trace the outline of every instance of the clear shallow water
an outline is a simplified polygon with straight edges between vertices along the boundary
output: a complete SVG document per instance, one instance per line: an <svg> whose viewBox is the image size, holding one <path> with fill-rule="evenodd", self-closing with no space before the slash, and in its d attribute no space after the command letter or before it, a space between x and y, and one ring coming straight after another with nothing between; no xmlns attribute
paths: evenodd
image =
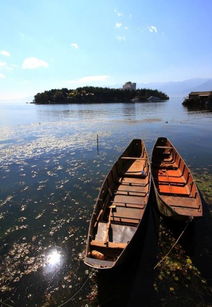
<svg viewBox="0 0 212 307"><path fill-rule="evenodd" d="M133 138L143 138L151 155L152 147L158 136L165 136L171 139L188 164L195 173L212 175L212 161L211 157L212 145L212 113L203 110L189 111L181 105L182 98L175 98L168 101L159 103L69 105L41 106L26 104L0 104L0 176L1 180L0 191L0 233L1 241L0 252L2 263L0 270L0 290L2 294L2 301L10 298L12 306L24 305L29 306L36 305L41 306L58 305L77 290L86 277L88 273L81 260L83 256L88 224L98 190L104 177L116 159ZM83 306L79 296L75 305ZM98 133L99 139L99 146L98 151L96 140Z"/></svg>

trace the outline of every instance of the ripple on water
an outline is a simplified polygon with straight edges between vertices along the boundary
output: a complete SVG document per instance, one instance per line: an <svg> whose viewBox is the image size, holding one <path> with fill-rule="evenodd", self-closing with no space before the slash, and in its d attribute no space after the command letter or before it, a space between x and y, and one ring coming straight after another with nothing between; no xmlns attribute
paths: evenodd
<svg viewBox="0 0 212 307"><path fill-rule="evenodd" d="M88 131L86 124L79 127L75 124L65 123L30 126L31 139L27 138L27 127L20 127L19 132L7 131L7 137L11 139L15 137L17 142L4 144L4 147L0 147L0 173L2 180L0 202L0 217L2 229L0 234L1 242L0 252L2 263L0 270L0 288L5 297L14 299L15 304L56 306L76 292L88 275L88 271L82 263L88 224L95 200L104 177L132 135L121 135L121 131L116 134L115 138L110 137L110 132L101 132L100 139L100 152L97 154L96 143L96 129L95 125ZM200 179L200 188L208 194L207 187L201 186L202 181L211 181L207 176ZM95 297L95 287L89 292ZM119 123L116 123L116 131L120 130ZM147 143L151 144L152 140L147 138Z"/></svg>

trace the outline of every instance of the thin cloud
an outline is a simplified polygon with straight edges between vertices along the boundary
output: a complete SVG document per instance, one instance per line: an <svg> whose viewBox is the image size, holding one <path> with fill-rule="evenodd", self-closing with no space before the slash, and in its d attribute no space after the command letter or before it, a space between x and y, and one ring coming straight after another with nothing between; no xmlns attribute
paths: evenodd
<svg viewBox="0 0 212 307"><path fill-rule="evenodd" d="M76 43L71 43L71 47L75 48L76 49L80 48L78 47L80 46Z"/></svg>
<svg viewBox="0 0 212 307"><path fill-rule="evenodd" d="M149 26L147 27L149 31L149 32L156 33L158 32L158 30L156 26L150 25L152 26Z"/></svg>
<svg viewBox="0 0 212 307"><path fill-rule="evenodd" d="M28 57L30 58L26 58L23 62L22 65L22 69L31 69L44 68L48 67L48 63L46 61L33 57Z"/></svg>
<svg viewBox="0 0 212 307"><path fill-rule="evenodd" d="M116 39L120 41L126 41L126 37L124 36L117 36Z"/></svg>
<svg viewBox="0 0 212 307"><path fill-rule="evenodd" d="M107 75L94 75L92 76L86 76L79 79L74 80L70 80L69 79L68 84L70 84L78 86L83 85L87 85L92 83L101 82L105 81L109 79L109 76Z"/></svg>
<svg viewBox="0 0 212 307"><path fill-rule="evenodd" d="M120 22L121 23L117 22L115 25L116 28L121 28L122 27L122 23Z"/></svg>
<svg viewBox="0 0 212 307"><path fill-rule="evenodd" d="M9 71L13 70L18 67L17 65L13 64L9 64L5 62L1 61L0 62L0 69Z"/></svg>
<svg viewBox="0 0 212 307"><path fill-rule="evenodd" d="M5 79L6 77L4 74L0 73L0 79Z"/></svg>
<svg viewBox="0 0 212 307"><path fill-rule="evenodd" d="M6 67L7 63L5 62L0 62L0 67Z"/></svg>
<svg viewBox="0 0 212 307"><path fill-rule="evenodd" d="M81 81L85 82L90 81L104 81L108 79L110 77L107 75L98 75L94 76L88 76L81 78Z"/></svg>
<svg viewBox="0 0 212 307"><path fill-rule="evenodd" d="M114 12L118 17L122 17L123 15L123 13L115 9L114 8Z"/></svg>
<svg viewBox="0 0 212 307"><path fill-rule="evenodd" d="M9 52L5 50L1 50L0 52L0 56L1 55L9 57L10 55L10 53Z"/></svg>
<svg viewBox="0 0 212 307"><path fill-rule="evenodd" d="M72 82L77 82L75 81L83 83L97 81L104 81L108 79L110 77L107 75L96 75L92 76L86 76L81 78L77 80L68 81L71 83Z"/></svg>

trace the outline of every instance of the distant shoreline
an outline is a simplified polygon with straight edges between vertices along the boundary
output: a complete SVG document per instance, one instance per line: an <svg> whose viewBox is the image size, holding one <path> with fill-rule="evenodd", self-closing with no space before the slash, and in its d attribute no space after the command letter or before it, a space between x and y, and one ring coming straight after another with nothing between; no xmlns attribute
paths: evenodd
<svg viewBox="0 0 212 307"><path fill-rule="evenodd" d="M36 94L32 103L35 104L79 104L102 103L125 103L146 102L157 102L162 101L170 99L166 94L158 90L146 89L131 90L115 89L96 87L82 87L74 90L65 88L61 89L54 89L40 93Z"/></svg>
<svg viewBox="0 0 212 307"><path fill-rule="evenodd" d="M212 106L212 91L203 91L201 92L191 92L185 99L182 104L185 106L192 107L207 107Z"/></svg>

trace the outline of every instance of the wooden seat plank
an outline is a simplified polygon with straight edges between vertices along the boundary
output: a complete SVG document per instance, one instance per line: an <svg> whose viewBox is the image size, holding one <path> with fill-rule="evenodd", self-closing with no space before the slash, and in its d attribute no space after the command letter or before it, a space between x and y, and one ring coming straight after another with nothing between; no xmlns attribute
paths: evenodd
<svg viewBox="0 0 212 307"><path fill-rule="evenodd" d="M143 208L133 208L117 206L116 209L117 210L112 210L111 214L111 218L116 217L126 218L135 219L141 219L143 215L144 210L141 209Z"/></svg>
<svg viewBox="0 0 212 307"><path fill-rule="evenodd" d="M143 203L136 204L128 203L117 202L111 201L111 203L110 207L112 208L121 207L132 208L136 208L143 209L145 206L147 201L146 200L145 198L143 201Z"/></svg>
<svg viewBox="0 0 212 307"><path fill-rule="evenodd" d="M195 199L197 198L191 198L185 197L179 196L181 197L176 196L172 196L164 195L161 197L172 207L179 207L188 208L192 209L192 208L196 210L197 209L200 207L199 202Z"/></svg>
<svg viewBox="0 0 212 307"><path fill-rule="evenodd" d="M123 223L125 225L132 225L136 226L140 223L140 219L131 219L124 217L116 217L114 215L111 219L111 221L118 223Z"/></svg>
<svg viewBox="0 0 212 307"><path fill-rule="evenodd" d="M96 240L92 240L90 243L91 246L103 247L108 248L117 248L124 249L127 245L127 243L117 242L105 242Z"/></svg>
<svg viewBox="0 0 212 307"><path fill-rule="evenodd" d="M115 193L113 194L116 195L122 195L129 196L134 197L132 196L145 197L147 194L147 192L141 192L131 191L121 190L123 191L118 191Z"/></svg>
<svg viewBox="0 0 212 307"><path fill-rule="evenodd" d="M169 146L155 146L155 148L162 149L173 149L173 147Z"/></svg>
<svg viewBox="0 0 212 307"><path fill-rule="evenodd" d="M183 176L179 177L177 177L163 176L159 175L158 177L154 177L156 178L154 179L160 183L161 182L166 183L170 182L171 183L181 184L185 184L186 182L185 178Z"/></svg>
<svg viewBox="0 0 212 307"><path fill-rule="evenodd" d="M143 176L142 172L144 169L146 160L145 162L145 160L139 161L141 160L135 160L128 169L125 173L124 175L127 176Z"/></svg>
<svg viewBox="0 0 212 307"><path fill-rule="evenodd" d="M182 171L179 169L174 169L176 170L171 169L167 169L163 167L161 168L155 168L154 173L154 177L158 175L155 174L165 174L169 177L181 177L182 175Z"/></svg>
<svg viewBox="0 0 212 307"><path fill-rule="evenodd" d="M124 156L120 158L123 160L145 160L148 158L134 157L130 157Z"/></svg>
<svg viewBox="0 0 212 307"><path fill-rule="evenodd" d="M127 177L123 177L118 181L123 184L124 183L132 185L139 185L143 186L147 185L149 180L148 181L148 177L144 178L137 178L139 177L135 178L131 177L132 178Z"/></svg>
<svg viewBox="0 0 212 307"><path fill-rule="evenodd" d="M148 192L148 188L147 186L143 187L131 185L121 184L118 187L117 192L121 191L126 192L131 192L144 193Z"/></svg>
<svg viewBox="0 0 212 307"><path fill-rule="evenodd" d="M182 187L182 186L165 185L159 185L161 184L157 185L159 193L166 194L173 194L188 195L189 197L189 190L187 186Z"/></svg>
<svg viewBox="0 0 212 307"><path fill-rule="evenodd" d="M139 204L137 205L141 204L142 205L144 201L144 198L141 196L137 196L121 195L115 195L114 200L112 201L117 202L132 204Z"/></svg>

